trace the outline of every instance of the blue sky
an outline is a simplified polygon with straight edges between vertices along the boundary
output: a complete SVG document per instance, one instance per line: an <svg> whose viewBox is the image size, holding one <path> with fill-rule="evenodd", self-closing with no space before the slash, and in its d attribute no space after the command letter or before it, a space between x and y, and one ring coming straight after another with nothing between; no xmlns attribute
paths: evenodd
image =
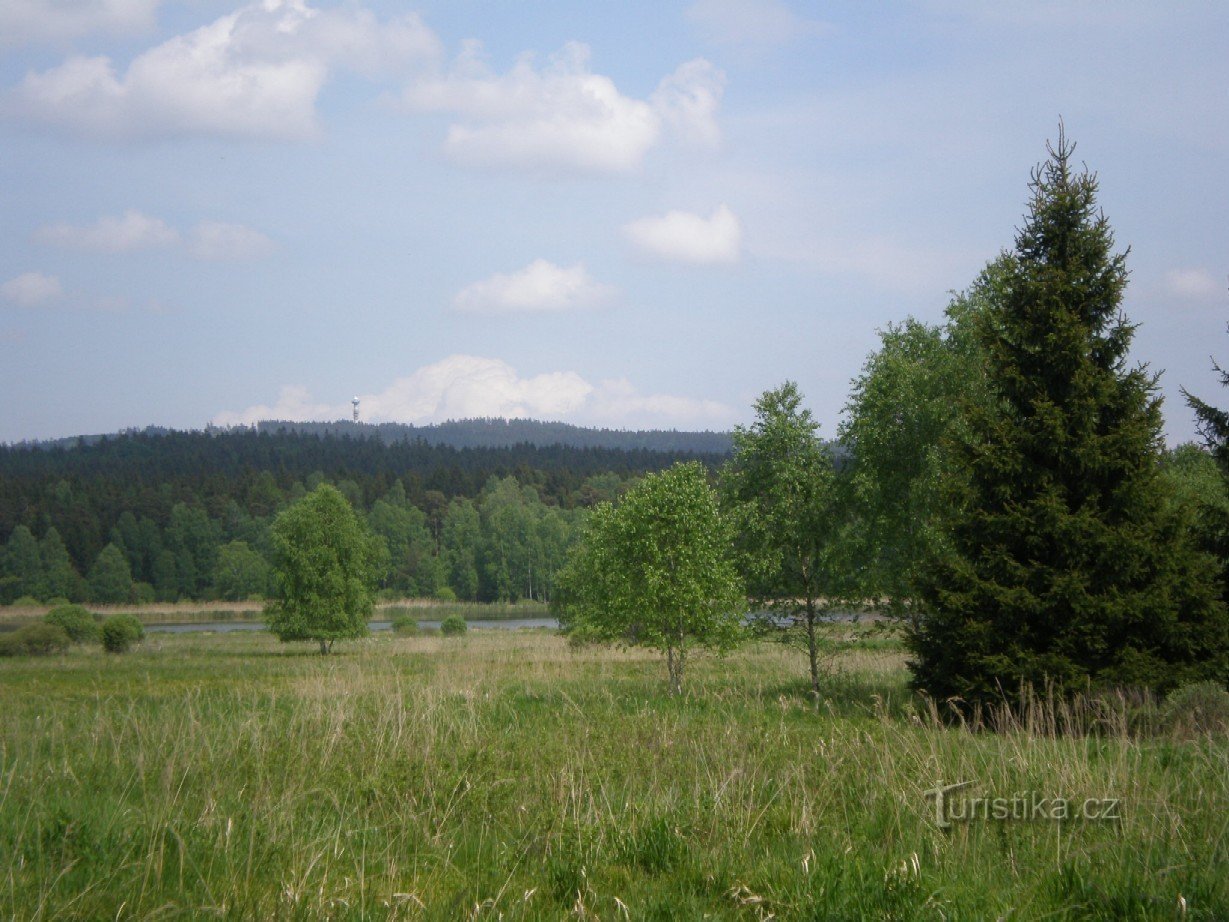
<svg viewBox="0 0 1229 922"><path fill-rule="evenodd" d="M1027 201L1027 179L1062 117L1082 159L1101 177L1101 203L1133 270L1125 311L1138 324L1134 357L1161 371L1169 442L1195 434L1179 386L1223 404L1208 356L1229 360L1229 169L1229 8L1219 3L982 3L951 0L890 4L712 0L676 3L542 3L159 0L5 0L0 5L0 352L0 441L53 437L154 424L188 428L275 418L339 418L358 394L365 420L423 422L474 415L517 415L619 427L723 428L747 420L756 395L788 378L798 381L827 434L834 432L853 378L886 324L912 315L931 321L1013 237Z"/></svg>

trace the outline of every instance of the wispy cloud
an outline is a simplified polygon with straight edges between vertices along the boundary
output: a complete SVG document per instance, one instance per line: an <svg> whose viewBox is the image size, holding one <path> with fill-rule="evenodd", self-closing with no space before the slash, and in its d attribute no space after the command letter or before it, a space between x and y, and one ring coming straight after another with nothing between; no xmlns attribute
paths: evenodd
<svg viewBox="0 0 1229 922"><path fill-rule="evenodd" d="M299 140L317 135L316 98L333 71L340 68L369 75L404 72L435 61L439 48L437 37L413 14L381 23L370 12L354 5L318 10L301 0L269 0L237 10L193 31L181 34L135 57L122 72L111 58L76 56L49 70L31 73L6 97L5 108L12 114L75 133L121 138L201 135Z"/></svg>
<svg viewBox="0 0 1229 922"><path fill-rule="evenodd" d="M1165 287L1169 294L1183 299L1200 300L1212 298L1218 295L1224 295L1229 288L1229 278L1216 278L1207 270L1200 268L1184 268L1171 270L1165 274Z"/></svg>
<svg viewBox="0 0 1229 922"><path fill-rule="evenodd" d="M625 225L624 232L630 241L641 251L663 259L700 265L733 263L739 260L741 245L741 225L727 205L722 204L707 218L683 211L671 211L661 216L646 217Z"/></svg>
<svg viewBox="0 0 1229 922"><path fill-rule="evenodd" d="M538 259L519 271L507 274L498 273L489 278L469 285L456 295L453 302L455 309L466 312L485 313L528 313L561 312L595 305L610 298L615 290L592 279L582 263L565 269L544 259Z"/></svg>
<svg viewBox="0 0 1229 922"><path fill-rule="evenodd" d="M6 300L23 307L33 307L60 299L63 295L63 288L58 278L35 271L30 271L17 276L0 285L0 295Z"/></svg>
<svg viewBox="0 0 1229 922"><path fill-rule="evenodd" d="M779 0L698 0L686 10L686 16L709 41L721 44L749 46L766 46L783 45L810 35L820 34L830 29L824 22L800 16Z"/></svg>
<svg viewBox="0 0 1229 922"><path fill-rule="evenodd" d="M35 230L34 238L38 243L64 248L110 253L128 253L151 249L180 247L193 258L216 261L253 259L270 255L277 247L264 233L240 224L206 221L198 223L184 234L161 219L128 209L122 216L103 216L91 225L53 224Z"/></svg>
<svg viewBox="0 0 1229 922"><path fill-rule="evenodd" d="M459 118L449 129L444 147L454 159L471 165L600 173L622 173L638 167L649 150L661 142L665 129L685 140L712 144L719 136L716 118L724 86L724 76L708 62L697 58L665 77L647 100L624 95L610 78L590 71L588 45L571 42L539 69L532 55L523 55L509 72L499 75L486 63L480 42L468 42L449 73L411 82L402 98L410 111L447 113Z"/></svg>
<svg viewBox="0 0 1229 922"><path fill-rule="evenodd" d="M155 14L162 0L77 0L67 3L62 0L5 0L0 5L0 46L43 42L54 43L67 41L94 33L127 34L145 31L153 26Z"/></svg>

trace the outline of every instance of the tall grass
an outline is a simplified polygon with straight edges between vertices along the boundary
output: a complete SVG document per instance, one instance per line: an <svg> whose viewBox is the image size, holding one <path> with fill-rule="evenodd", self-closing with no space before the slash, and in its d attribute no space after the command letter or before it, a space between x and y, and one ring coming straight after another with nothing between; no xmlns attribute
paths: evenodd
<svg viewBox="0 0 1229 922"><path fill-rule="evenodd" d="M1058 711L997 728L948 726L906 693L902 651L887 644L841 644L821 701L811 699L797 653L763 644L726 659L696 659L681 700L668 696L661 661L640 651L581 648L542 633L494 632L457 639L372 637L327 658L279 645L266 635L160 635L124 658L78 649L56 660L0 663L0 862L0 916L26 919L192 917L278 918L733 919L1229 919L1229 740L1205 735L1189 741L1132 735L1126 723L1107 721L1094 734L1063 726ZM1118 822L973 822L936 826L927 789L972 780L980 793L1121 798Z"/></svg>

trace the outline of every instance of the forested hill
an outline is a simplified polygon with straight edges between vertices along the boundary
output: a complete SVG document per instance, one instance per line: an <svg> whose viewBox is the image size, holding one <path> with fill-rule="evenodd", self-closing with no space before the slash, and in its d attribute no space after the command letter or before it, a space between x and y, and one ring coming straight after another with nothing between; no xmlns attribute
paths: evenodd
<svg viewBox="0 0 1229 922"><path fill-rule="evenodd" d="M602 448L606 449L727 454L732 450L732 437L730 432L662 430L625 430L581 427L565 423L522 419L474 418L419 426L397 423L373 424L343 420L328 422L262 421L255 426L258 432L271 434L292 433L360 439L373 438L388 443L421 441L431 445L442 445L457 448L509 448L525 444L541 447ZM22 445L36 448L68 448L92 445L115 436L86 435ZM155 436L174 434L174 430L148 426L140 434ZM211 433L234 431L210 429Z"/></svg>
<svg viewBox="0 0 1229 922"><path fill-rule="evenodd" d="M19 525L37 537L54 528L80 574L85 575L109 541L131 552L116 534L130 520L146 524L155 538L193 509L208 519L214 543L240 538L261 545L265 526L274 513L324 479L338 485L359 511L368 512L379 499L395 494L403 504L428 512L445 508L456 498L478 501L497 482L511 477L546 506L566 511L616 496L629 479L693 457L714 468L724 460L725 453L517 443L506 447L456 447L417 440L353 437L340 427L342 434L240 429L227 430L135 432L53 445L0 447L0 542L10 541ZM131 568L136 579L152 580L149 562L132 553ZM471 431L496 428L492 421L480 421ZM180 596L193 596L201 587L183 587ZM350 431L370 433L375 427L355 427Z"/></svg>
<svg viewBox="0 0 1229 922"><path fill-rule="evenodd" d="M445 445L457 448L505 448L523 444L547 447L556 445L577 448L593 448L724 454L731 450L732 442L730 432L659 430L622 430L582 427L563 423L520 419L477 418L420 426L395 423L371 424L347 421L302 423L281 421L265 421L258 424L259 432L286 431L322 435L361 437L373 436L387 443L421 440L433 445Z"/></svg>

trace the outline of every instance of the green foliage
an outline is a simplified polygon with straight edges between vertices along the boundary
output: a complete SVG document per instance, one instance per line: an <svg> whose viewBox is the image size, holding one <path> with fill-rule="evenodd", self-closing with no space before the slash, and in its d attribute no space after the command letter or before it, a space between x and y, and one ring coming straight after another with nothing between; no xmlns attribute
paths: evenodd
<svg viewBox="0 0 1229 922"><path fill-rule="evenodd" d="M417 636L420 632L419 626L417 620L409 614L400 614L393 618L391 622L391 628L394 633L399 636Z"/></svg>
<svg viewBox="0 0 1229 922"><path fill-rule="evenodd" d="M108 544L100 553L89 573L88 579L90 600L95 603L112 604L128 602L131 598L133 582L129 565L123 554L115 544Z"/></svg>
<svg viewBox="0 0 1229 922"><path fill-rule="evenodd" d="M106 618L101 625L101 637L103 648L108 652L117 654L126 652L135 644L144 639L145 633L143 625L135 616L127 614L116 614Z"/></svg>
<svg viewBox="0 0 1229 922"><path fill-rule="evenodd" d="M34 655L38 656L61 652L68 648L71 642L68 634L58 625L39 622L25 625L12 633L0 634L0 656Z"/></svg>
<svg viewBox="0 0 1229 922"><path fill-rule="evenodd" d="M1162 727L1172 734L1186 737L1212 733L1229 733L1229 691L1219 682L1206 680L1180 686L1168 695L1161 709L1160 718Z"/></svg>
<svg viewBox="0 0 1229 922"><path fill-rule="evenodd" d="M282 640L317 640L322 653L328 653L335 640L366 636L367 624L373 609L378 543L339 491L328 484L322 484L277 517L272 528L276 570L277 595L266 607L269 629Z"/></svg>
<svg viewBox="0 0 1229 922"><path fill-rule="evenodd" d="M43 622L57 626L64 630L72 642L79 643L94 642L99 640L100 634L99 624L93 615L83 607L78 605L69 604L55 607L44 616Z"/></svg>
<svg viewBox="0 0 1229 922"><path fill-rule="evenodd" d="M2 574L5 578L3 588L6 602L26 595L37 599L45 597L46 593L43 565L38 541L28 527L19 524L11 532L0 556L0 561L3 565Z"/></svg>
<svg viewBox="0 0 1229 922"><path fill-rule="evenodd" d="M217 560L213 575L213 588L219 599L238 601L265 595L269 586L271 569L263 557L249 546L246 541L236 540L223 545L218 549Z"/></svg>
<svg viewBox="0 0 1229 922"><path fill-rule="evenodd" d="M1070 689L1092 683L1171 687L1178 682L1206 677L1229 678L1229 621L1213 590L1210 560L1191 546L1185 525L1175 513L1160 471L1160 407L1152 374L1126 364L1133 327L1121 316L1121 299L1127 278L1123 255L1113 255L1113 234L1095 202L1096 178L1071 172L1071 149L1061 137L1048 162L1033 175L1031 210L1012 254L1004 258L994 294L974 324L989 400L964 400L950 438L945 498L952 513L932 559L920 570L919 589L926 611L910 633L915 685L941 699L958 699L966 704L1012 696L1021 683Z"/></svg>
<svg viewBox="0 0 1229 922"><path fill-rule="evenodd" d="M943 539L942 518L950 511L943 483L949 475L942 447L955 423L960 405L985 400L978 346L972 329L1002 286L1004 262L992 262L969 290L956 296L948 306L946 323L932 326L911 318L880 331L881 348L868 358L859 377L854 380L839 433L841 446L849 453L849 494L860 524L858 537L862 543L859 571L864 596L886 603L896 613L907 613L915 601L915 579L919 566Z"/></svg>
<svg viewBox="0 0 1229 922"><path fill-rule="evenodd" d="M590 512L580 544L575 548L559 580L560 594L556 608L566 629L593 637L655 648L666 654L672 693L680 694L686 656L696 643L723 651L739 642L745 598L732 558L732 532L700 463L686 463L647 477L626 494L618 506L602 502Z"/></svg>
<svg viewBox="0 0 1229 922"><path fill-rule="evenodd" d="M723 503L736 523L738 560L752 600L772 614L766 624L775 629L783 616L789 621L787 635L799 635L808 654L812 690L818 694L820 672L817 624L824 614L858 595L856 548L844 485L835 470L832 454L817 438L818 424L801 404L802 397L793 381L762 395L756 403L756 420L750 428L738 427L734 434L734 454L721 473Z"/></svg>
<svg viewBox="0 0 1229 922"><path fill-rule="evenodd" d="M28 595L24 595L13 600L10 604L14 607L25 608L42 606L42 602L37 598Z"/></svg>
<svg viewBox="0 0 1229 922"><path fill-rule="evenodd" d="M433 597L438 601L448 603L453 603L457 601L457 595L449 586L443 586L436 590Z"/></svg>
<svg viewBox="0 0 1229 922"><path fill-rule="evenodd" d="M468 629L468 625L465 619L458 614L450 614L441 621L439 629L442 636L457 636L467 633Z"/></svg>

